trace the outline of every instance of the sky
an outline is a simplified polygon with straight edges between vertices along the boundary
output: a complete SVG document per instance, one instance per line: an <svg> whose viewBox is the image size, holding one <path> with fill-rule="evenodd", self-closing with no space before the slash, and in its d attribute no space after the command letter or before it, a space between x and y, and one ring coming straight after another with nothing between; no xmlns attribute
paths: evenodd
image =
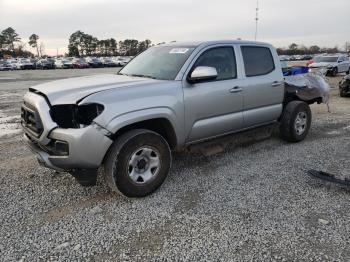
<svg viewBox="0 0 350 262"><path fill-rule="evenodd" d="M132 39L142 40L149 39L154 43L174 41L209 40L222 39L235 39L254 40L255 28L255 16L256 0L110 0L0 0L0 31L10 26L14 28L21 37L23 42L28 42L28 38L32 33L36 33L44 44L47 55L64 54L67 50L69 35L76 31L80 30L101 39L113 37L117 40ZM350 41L350 0L334 0L330 1L318 0L259 0L259 12L258 35L257 40L271 43L277 47L284 47L293 42L307 46L316 45L323 47L330 47L337 46L343 49L346 41ZM33 51L27 44L27 50Z"/></svg>

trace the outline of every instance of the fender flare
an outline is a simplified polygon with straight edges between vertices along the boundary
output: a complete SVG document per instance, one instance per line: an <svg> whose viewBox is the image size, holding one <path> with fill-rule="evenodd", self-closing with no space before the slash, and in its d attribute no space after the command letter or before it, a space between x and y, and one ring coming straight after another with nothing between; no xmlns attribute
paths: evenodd
<svg viewBox="0 0 350 262"><path fill-rule="evenodd" d="M157 107L155 108L150 108L133 111L122 114L115 117L106 125L106 129L114 134L119 130L124 127L140 122L148 120L163 118L169 121L175 133L178 144L184 144L185 139L184 138L184 123L180 121L173 110L167 107Z"/></svg>

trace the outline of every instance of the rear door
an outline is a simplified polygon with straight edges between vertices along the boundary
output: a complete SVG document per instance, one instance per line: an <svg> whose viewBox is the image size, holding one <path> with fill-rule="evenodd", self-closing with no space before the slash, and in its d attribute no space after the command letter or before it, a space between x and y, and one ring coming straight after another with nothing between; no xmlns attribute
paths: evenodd
<svg viewBox="0 0 350 262"><path fill-rule="evenodd" d="M243 67L243 72L244 80L241 87L243 88L243 104L244 102L243 114L244 128L247 128L266 123L276 120L281 115L282 109L282 105L284 94L284 81L280 62L275 49L269 46L251 45L240 45L241 56Z"/></svg>
<svg viewBox="0 0 350 262"><path fill-rule="evenodd" d="M349 62L348 58L344 56L340 56L338 60L338 72L344 72L348 71L349 67Z"/></svg>
<svg viewBox="0 0 350 262"><path fill-rule="evenodd" d="M185 108L185 115L186 131L187 135L186 142L192 142L213 137L241 129L243 124L243 118L242 114L243 104L242 90L240 87L240 80L237 72L236 53L233 45L220 45L205 48L199 52L189 67L183 80L183 84ZM214 80L191 84L185 78L198 66L204 66L215 67L218 73L218 77Z"/></svg>

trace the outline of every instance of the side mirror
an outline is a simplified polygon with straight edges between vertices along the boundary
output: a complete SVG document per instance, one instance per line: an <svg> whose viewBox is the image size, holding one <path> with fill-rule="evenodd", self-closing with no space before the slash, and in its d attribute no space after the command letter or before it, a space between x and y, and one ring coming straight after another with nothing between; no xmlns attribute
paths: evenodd
<svg viewBox="0 0 350 262"><path fill-rule="evenodd" d="M212 67L202 66L198 66L192 71L191 75L187 79L189 83L195 83L203 81L214 80L217 78L217 72L216 68Z"/></svg>
<svg viewBox="0 0 350 262"><path fill-rule="evenodd" d="M345 61L339 60L338 63L341 63Z"/></svg>

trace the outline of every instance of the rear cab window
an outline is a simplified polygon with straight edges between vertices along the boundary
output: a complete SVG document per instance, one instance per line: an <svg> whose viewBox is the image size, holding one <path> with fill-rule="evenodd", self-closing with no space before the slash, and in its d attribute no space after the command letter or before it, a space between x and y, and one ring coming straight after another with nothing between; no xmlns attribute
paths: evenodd
<svg viewBox="0 0 350 262"><path fill-rule="evenodd" d="M241 50L244 64L245 73L246 77L250 77L266 75L274 71L275 69L275 65L273 56L269 47L259 46L241 46Z"/></svg>

